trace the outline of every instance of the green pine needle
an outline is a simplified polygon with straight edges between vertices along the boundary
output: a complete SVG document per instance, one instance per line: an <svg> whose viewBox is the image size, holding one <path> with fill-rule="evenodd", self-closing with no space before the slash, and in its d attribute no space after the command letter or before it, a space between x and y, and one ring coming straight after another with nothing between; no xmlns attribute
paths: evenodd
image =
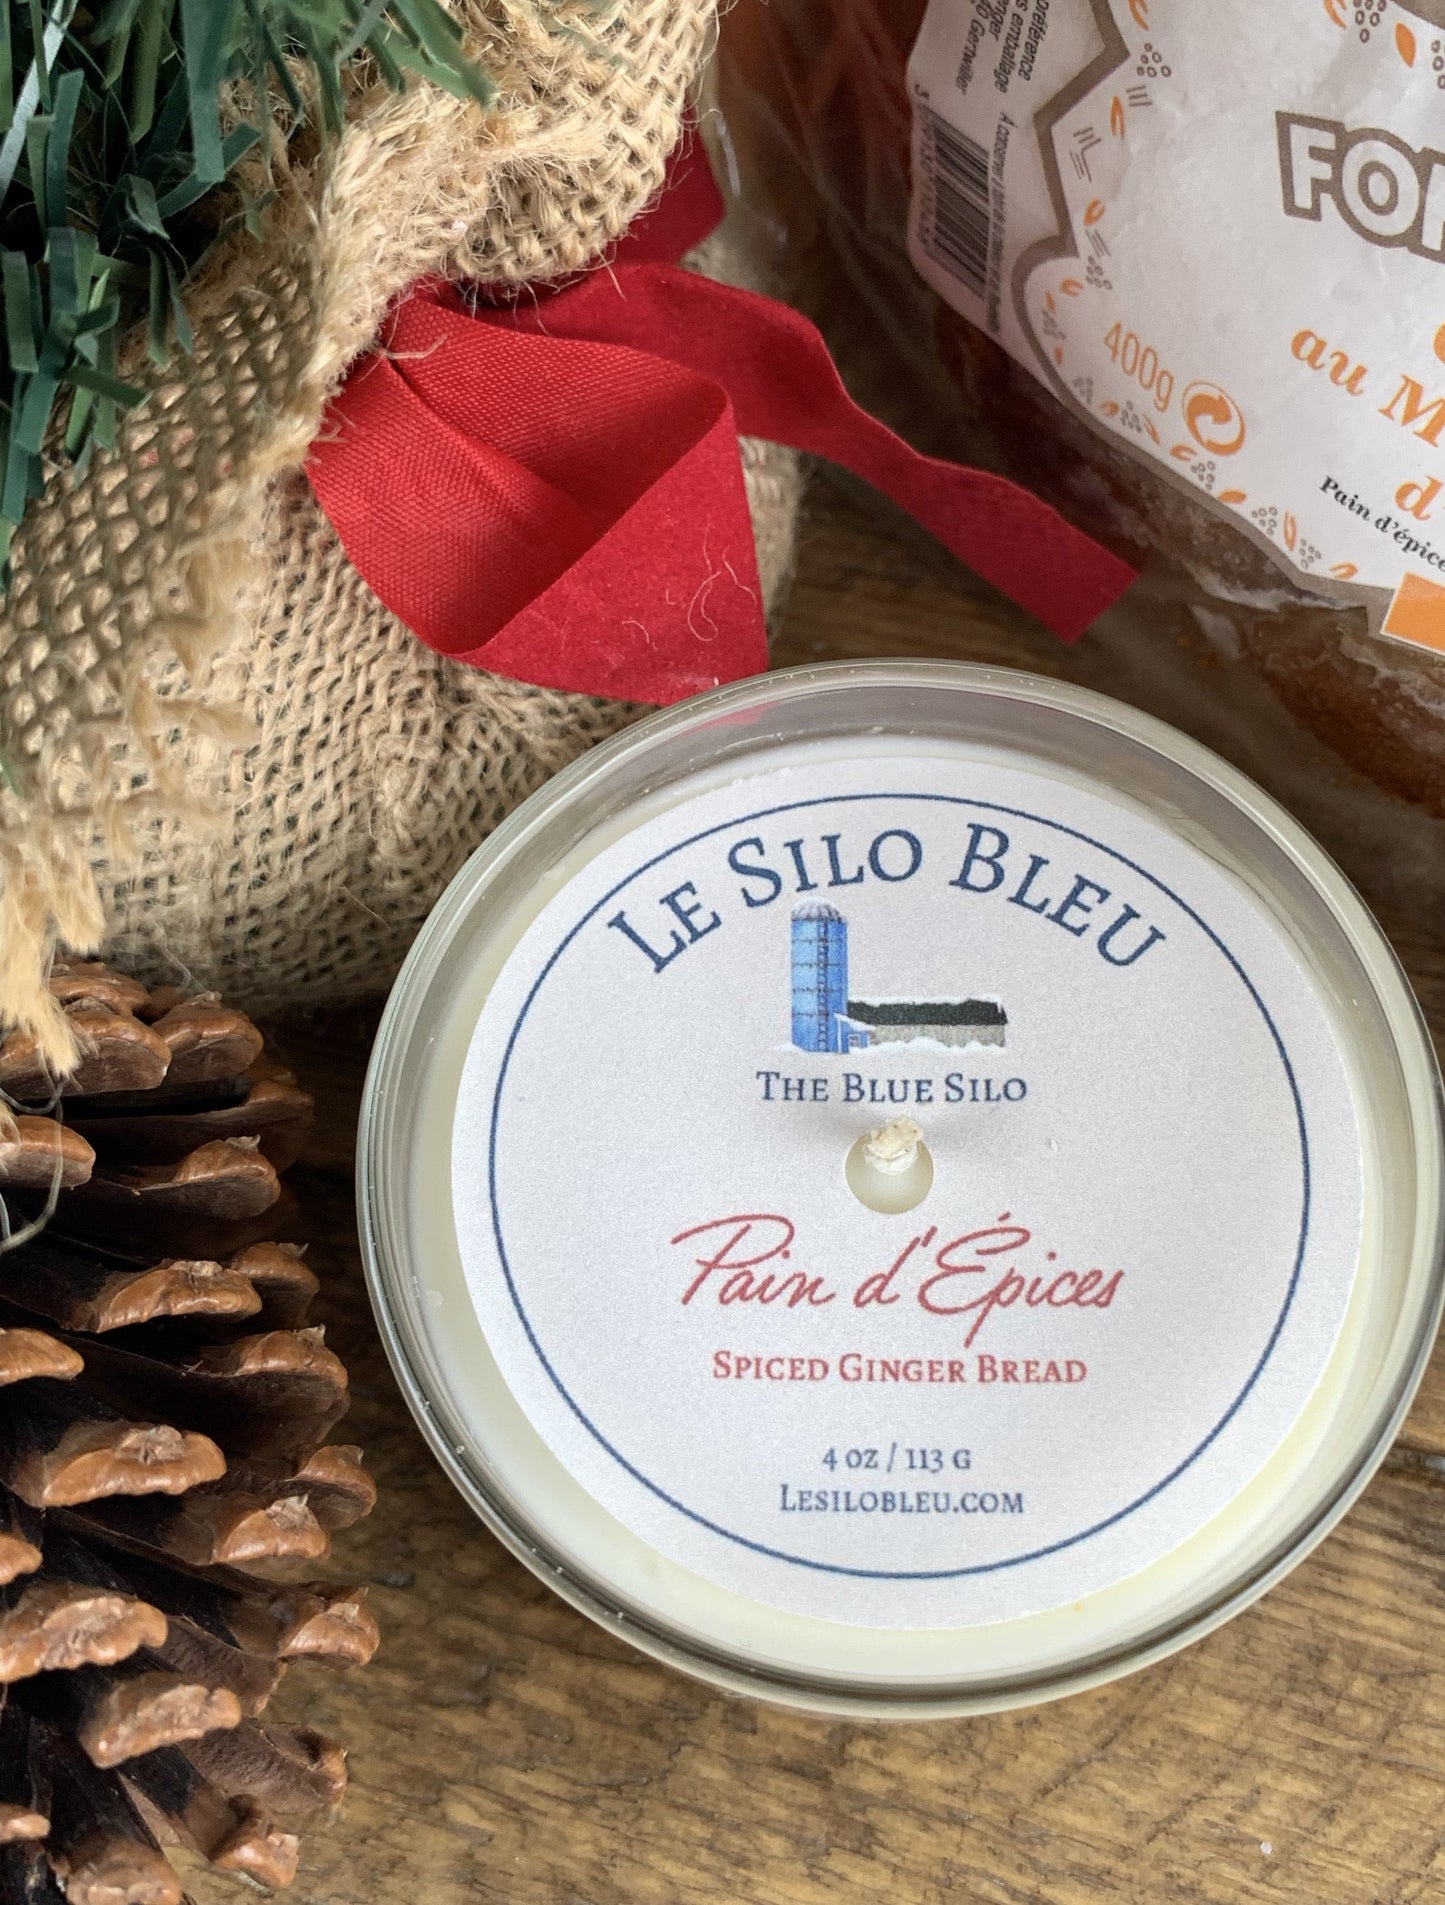
<svg viewBox="0 0 1445 1905"><path fill-rule="evenodd" d="M459 27L438 0L0 0L0 558L31 499L40 494L59 415L65 453L83 466L95 444L113 444L119 412L144 394L115 375L117 337L142 326L154 362L193 345L181 289L185 275L216 239L218 220L201 202L225 184L249 150L295 134L306 120L293 62L311 67L321 132L333 136L341 127L348 64L369 57L387 83L399 87L418 77L459 97L489 103L493 87L463 52ZM228 221L257 233L267 194L244 186L226 209ZM222 121L223 93L231 105L236 80L247 82L252 117L239 124Z"/></svg>

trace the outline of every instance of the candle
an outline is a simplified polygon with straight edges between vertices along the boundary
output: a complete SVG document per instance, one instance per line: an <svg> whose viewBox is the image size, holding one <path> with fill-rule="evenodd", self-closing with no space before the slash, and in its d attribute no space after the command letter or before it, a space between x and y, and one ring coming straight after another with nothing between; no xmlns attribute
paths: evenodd
<svg viewBox="0 0 1445 1905"><path fill-rule="evenodd" d="M1439 1073L1409 988L1371 917L1326 855L1262 791L1174 730L1098 695L1026 676L954 664L882 663L808 668L723 689L642 723L557 776L477 851L435 909L396 984L368 1078L359 1155L364 1245L373 1299L398 1379L434 1451L487 1525L558 1592L639 1647L725 1686L820 1710L907 1716L1000 1709L1094 1684L1165 1654L1243 1608L1330 1529L1380 1462L1417 1384L1442 1306L1442 1190Z"/></svg>

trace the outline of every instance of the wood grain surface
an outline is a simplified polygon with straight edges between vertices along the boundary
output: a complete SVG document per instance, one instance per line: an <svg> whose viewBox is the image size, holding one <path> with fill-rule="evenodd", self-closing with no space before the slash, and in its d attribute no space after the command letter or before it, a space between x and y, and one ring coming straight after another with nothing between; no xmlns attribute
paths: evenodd
<svg viewBox="0 0 1445 1905"><path fill-rule="evenodd" d="M350 1677L297 1668L277 1696L280 1714L330 1731L350 1748L351 1788L341 1815L309 1832L294 1897L305 1905L797 1905L879 1900L901 1905L1098 1905L1098 1901L1397 1905L1445 1898L1445 1363L1438 1355L1400 1445L1341 1529L1257 1606L1196 1647L1106 1689L1017 1714L921 1726L846 1724L800 1716L715 1693L635 1654L552 1596L477 1524L428 1456L393 1385L373 1330L358 1265L350 1187L352 1131L373 1014L358 1010L282 1032L291 1056L321 1096L324 1118L296 1186L309 1210L330 1338L354 1373L347 1437L364 1443L382 1489L374 1519L342 1539L341 1564L370 1583L385 1642L373 1666ZM1196 638L1171 604L1144 605L1157 627L1111 626L1065 651L878 502L823 477L809 495L796 584L777 648L781 662L876 654L951 654L1066 675L1127 697L1190 728L1278 790L1327 841L1384 916L1439 1037L1445 1032L1445 929L1430 905L1429 835L1293 728L1245 672ZM237 1884L186 1864L197 1905L237 1899Z"/></svg>

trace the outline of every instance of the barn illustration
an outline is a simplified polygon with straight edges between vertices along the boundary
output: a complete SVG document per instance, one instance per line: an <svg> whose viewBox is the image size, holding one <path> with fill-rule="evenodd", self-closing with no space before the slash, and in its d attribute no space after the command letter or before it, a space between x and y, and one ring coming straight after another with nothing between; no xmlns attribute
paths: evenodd
<svg viewBox="0 0 1445 1905"><path fill-rule="evenodd" d="M1006 1043L1007 1015L996 1000L973 997L956 1000L866 999L849 997L849 927L844 915L828 903L816 902L797 906L791 920L791 975L792 1043L797 1049L813 1052L848 1052L877 1045L925 1040L952 1047L979 1045L1001 1047Z"/></svg>

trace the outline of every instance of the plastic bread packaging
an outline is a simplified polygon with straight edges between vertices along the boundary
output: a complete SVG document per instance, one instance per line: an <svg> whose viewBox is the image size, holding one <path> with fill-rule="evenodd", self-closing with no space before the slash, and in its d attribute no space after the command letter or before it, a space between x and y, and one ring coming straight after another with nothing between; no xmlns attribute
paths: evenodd
<svg viewBox="0 0 1445 1905"><path fill-rule="evenodd" d="M1445 93L1445 4L1284 0L1266 12L1232 0L1201 10L1135 0L741 0L724 19L709 132L720 169L785 292L821 322L856 393L927 450L1003 467L1146 572L1062 666L1193 730L1289 800L1386 912L1426 920L1445 896L1445 158L1431 148Z"/></svg>

